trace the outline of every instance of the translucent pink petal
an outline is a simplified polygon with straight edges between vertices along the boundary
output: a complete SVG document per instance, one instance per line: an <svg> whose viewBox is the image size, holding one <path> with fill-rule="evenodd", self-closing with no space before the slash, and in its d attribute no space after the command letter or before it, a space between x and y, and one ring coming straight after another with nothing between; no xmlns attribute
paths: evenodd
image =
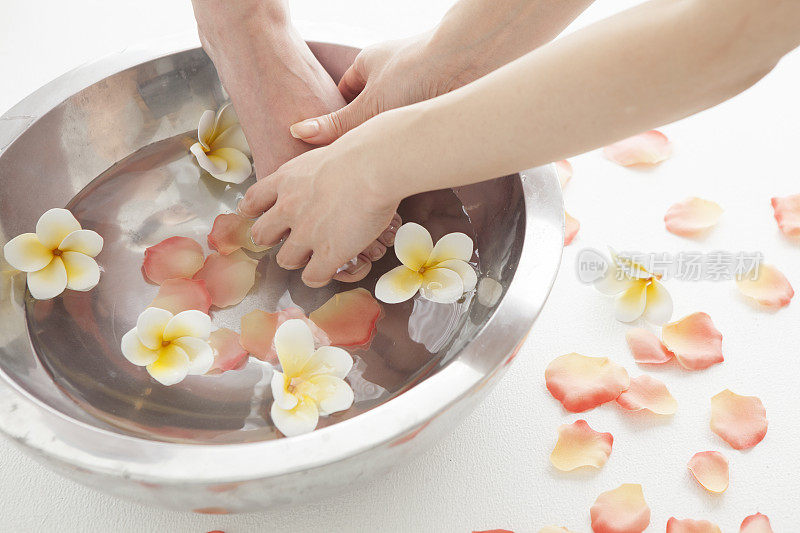
<svg viewBox="0 0 800 533"><path fill-rule="evenodd" d="M563 471L569 471L584 467L601 468L607 461L612 450L613 436L609 433L603 433L593 430L585 420L578 420L573 423L561 425L558 429L558 439L549 459L554 467Z"/></svg>
<svg viewBox="0 0 800 533"><path fill-rule="evenodd" d="M197 310L207 314L211 305L211 296L207 290L205 281L201 280L179 278L177 279L167 279L162 282L156 297L150 305L150 307L155 307L167 310L174 314L188 310Z"/></svg>
<svg viewBox="0 0 800 533"><path fill-rule="evenodd" d="M565 229L564 246L570 245L573 240L577 234L580 228L580 222L565 211L564 213L565 217Z"/></svg>
<svg viewBox="0 0 800 533"><path fill-rule="evenodd" d="M699 484L709 491L715 493L722 493L728 488L729 482L729 464L727 459L720 452L714 451L697 452L690 460L688 464L688 469Z"/></svg>
<svg viewBox="0 0 800 533"><path fill-rule="evenodd" d="M255 273L258 262L248 256L240 249L226 256L216 252L209 255L206 259L202 267L195 275L195 279L202 279L206 281L208 291L211 295L213 305L219 307L226 307L240 303L255 284Z"/></svg>
<svg viewBox="0 0 800 533"><path fill-rule="evenodd" d="M697 235L716 225L722 214L723 210L717 203L696 197L690 197L683 201L672 205L668 210L664 218L666 229L676 235L689 237Z"/></svg>
<svg viewBox="0 0 800 533"><path fill-rule="evenodd" d="M794 295L793 288L783 273L773 266L762 263L756 267L758 272L749 272L736 281L737 287L742 294L753 299L763 306L775 308L783 307L789 304Z"/></svg>
<svg viewBox="0 0 800 533"><path fill-rule="evenodd" d="M573 174L573 169L571 163L567 160L562 160L555 162L555 164L560 184L562 188L566 185L571 178Z"/></svg>
<svg viewBox="0 0 800 533"><path fill-rule="evenodd" d="M781 231L786 235L792 237L800 237L800 194L784 197L773 197L771 201L774 211L774 216Z"/></svg>
<svg viewBox="0 0 800 533"><path fill-rule="evenodd" d="M259 359L274 364L278 361L276 352L273 343L274 337L278 327L288 320L295 319L303 320L310 327L316 346L331 345L331 341L325 332L304 314L300 308L291 307L280 311L272 313L260 310L255 310L243 316L241 320L241 330L240 343L250 354Z"/></svg>
<svg viewBox="0 0 800 533"><path fill-rule="evenodd" d="M207 238L209 247L217 251L223 255L228 255L237 250L243 248L255 252L265 251L268 247L258 246L253 243L250 236L250 229L255 221L233 213L219 215L215 218L212 229Z"/></svg>
<svg viewBox="0 0 800 533"><path fill-rule="evenodd" d="M715 327L709 315L703 312L698 312L689 315L677 321L664 325L662 329L662 340L667 349L673 353L681 366L689 370L701 370L707 368L724 360L721 348L722 340L722 335Z"/></svg>
<svg viewBox="0 0 800 533"><path fill-rule="evenodd" d="M326 333L332 345L345 347L366 346L371 342L375 330L376 324L382 313L382 307L369 291L363 288L358 288L336 294L319 308L309 314L309 318Z"/></svg>
<svg viewBox="0 0 800 533"><path fill-rule="evenodd" d="M209 343L214 353L214 361L208 373L215 374L244 367L247 362L248 356L248 351L243 348L240 343L240 337L238 333L225 327L212 332L209 339Z"/></svg>
<svg viewBox="0 0 800 533"><path fill-rule="evenodd" d="M711 430L736 449L745 449L753 447L761 441L766 434L768 426L765 409L760 399L754 396L741 396L727 389L711 397Z"/></svg>
<svg viewBox="0 0 800 533"><path fill-rule="evenodd" d="M760 513L756 513L745 518L741 524L739 533L773 533L769 519L767 516Z"/></svg>
<svg viewBox="0 0 800 533"><path fill-rule="evenodd" d="M623 166L641 165L655 165L669 158L672 153L672 145L665 135L658 131L652 130L625 139L604 148L603 153L608 159Z"/></svg>
<svg viewBox="0 0 800 533"><path fill-rule="evenodd" d="M573 352L554 359L548 366L545 372L546 387L555 399L561 402L566 410L579 413L616 399L629 385L629 377L624 368L603 357L588 357Z"/></svg>
<svg viewBox="0 0 800 533"><path fill-rule="evenodd" d="M631 378L629 388L621 393L616 400L619 406L626 410L635 411L639 411L645 409L657 414L664 415L671 415L675 413L677 409L677 402L672 396L667 388L661 381L646 375Z"/></svg>
<svg viewBox="0 0 800 533"><path fill-rule="evenodd" d="M646 529L650 522L650 510L644 499L641 484L623 484L615 489L600 494L590 510L591 526L594 533L640 533Z"/></svg>
<svg viewBox="0 0 800 533"><path fill-rule="evenodd" d="M666 533L721 533L720 529L717 525L705 520L681 519L676 519L675 517L671 517L668 521L666 527Z"/></svg>
<svg viewBox="0 0 800 533"><path fill-rule="evenodd" d="M144 260L142 268L144 275L151 281L160 285L165 279L186 278L191 278L203 265L204 254L201 245L191 238L176 236L164 240L157 244L146 249L144 255Z"/></svg>
<svg viewBox="0 0 800 533"><path fill-rule="evenodd" d="M657 336L648 330L640 328L632 328L626 332L626 339L631 352L636 362L642 364L662 364L668 362L674 355L668 350Z"/></svg>

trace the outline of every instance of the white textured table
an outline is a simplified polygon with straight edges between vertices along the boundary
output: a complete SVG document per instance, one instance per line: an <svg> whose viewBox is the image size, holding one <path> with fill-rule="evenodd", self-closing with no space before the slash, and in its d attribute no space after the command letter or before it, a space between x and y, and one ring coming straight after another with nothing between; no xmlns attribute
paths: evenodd
<svg viewBox="0 0 800 533"><path fill-rule="evenodd" d="M588 532L588 510L597 495L624 482L641 483L652 512L651 531L663 531L669 516L707 518L734 533L743 517L758 510L770 516L776 532L797 530L797 444L800 439L798 384L800 377L800 300L774 314L755 309L739 296L732 282L666 282L675 302L675 318L700 310L708 311L723 334L725 363L691 374L674 369L647 371L666 382L679 403L678 414L664 422L607 405L582 415L597 429L615 436L613 454L602 472L567 475L553 470L548 461L558 425L580 417L566 414L544 389L543 371L550 359L567 352L609 356L636 375L643 373L633 362L623 339L627 326L613 321L611 300L577 281L574 268L575 255L584 247L666 252L690 251L760 251L800 289L800 248L780 236L768 198L800 192L800 172L796 164L800 135L800 110L796 101L800 77L800 54L794 53L756 87L720 107L663 129L675 144L675 157L652 171L633 171L614 166L597 152L574 158L575 176L566 189L566 207L583 225L574 244L565 250L562 270L546 307L516 362L488 400L456 432L425 456L360 490L313 505L258 514L214 517L166 512L112 499L54 475L0 440L0 524L4 531L238 531L466 531L502 527L530 533L549 522ZM74 66L137 43L195 28L188 0L4 0L0 28L0 67L3 71L0 113L46 82ZM435 23L451 2L442 0L304 2L293 2L297 21L330 39L363 42L412 34ZM732 450L708 430L710 396L728 387L739 393L761 396L771 425L764 441L748 453ZM715 200L726 209L721 224L703 241L689 241L665 232L661 216L670 204L692 194ZM711 496L691 479L685 464L694 452L719 449L731 460L731 486L723 496ZM597 4L578 20L578 27L636 2L606 0Z"/></svg>

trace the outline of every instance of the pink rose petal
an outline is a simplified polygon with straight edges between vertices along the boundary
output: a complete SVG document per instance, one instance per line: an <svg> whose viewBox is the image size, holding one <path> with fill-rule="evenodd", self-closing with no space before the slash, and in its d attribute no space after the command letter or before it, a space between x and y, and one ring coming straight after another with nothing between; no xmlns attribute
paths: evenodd
<svg viewBox="0 0 800 533"><path fill-rule="evenodd" d="M636 362L640 364L662 364L667 362L672 359L674 354L668 350L657 336L648 330L640 328L634 328L626 331L626 340Z"/></svg>
<svg viewBox="0 0 800 533"><path fill-rule="evenodd" d="M590 510L591 526L594 533L640 533L646 529L650 522L650 510L644 499L641 484L622 484L617 488L600 494Z"/></svg>
<svg viewBox="0 0 800 533"><path fill-rule="evenodd" d="M161 284L165 279L186 278L191 278L203 265L204 252L201 246L191 238L176 236L164 240L157 244L146 249L144 255L144 260L142 268L144 274L152 283Z"/></svg>
<svg viewBox="0 0 800 533"><path fill-rule="evenodd" d="M555 162L560 184L562 188L568 183L571 178L573 174L573 169L571 163L567 160L562 160Z"/></svg>
<svg viewBox="0 0 800 533"><path fill-rule="evenodd" d="M664 218L666 229L676 235L689 237L698 235L716 225L722 215L723 209L715 202L695 197L690 197L683 201L675 204L669 208Z"/></svg>
<svg viewBox="0 0 800 533"><path fill-rule="evenodd" d="M555 399L561 402L566 410L573 412L580 412L588 410L615 399L625 390L629 387L629 377L624 368L603 357L588 357L573 352L554 359L548 366L545 372L546 387Z"/></svg>
<svg viewBox="0 0 800 533"><path fill-rule="evenodd" d="M766 434L768 426L765 409L760 399L754 396L741 396L727 389L711 398L711 430L735 449L745 449L753 447L761 441Z"/></svg>
<svg viewBox="0 0 800 533"><path fill-rule="evenodd" d="M745 518L741 524L739 533L773 533L769 519L767 516L760 513L756 513Z"/></svg>
<svg viewBox="0 0 800 533"><path fill-rule="evenodd" d="M248 256L241 250L237 250L226 256L216 252L209 255L206 259L201 269L195 274L194 278L206 281L208 291L211 295L213 305L221 308L231 306L241 302L253 286L255 282L255 273L258 262Z"/></svg>
<svg viewBox="0 0 800 533"><path fill-rule="evenodd" d="M311 329L316 345L320 346L332 344L326 333L307 317L300 308L291 307L280 311L272 313L260 310L255 310L243 316L241 320L241 330L240 343L250 354L259 359L273 364L277 363L277 356L273 343L275 333L278 327L288 320L293 319L303 320Z"/></svg>
<svg viewBox="0 0 800 533"><path fill-rule="evenodd" d="M697 452L690 460L688 464L688 468L695 480L708 491L715 493L722 493L728 488L729 482L729 464L727 459L720 452L714 451Z"/></svg>
<svg viewBox="0 0 800 533"><path fill-rule="evenodd" d="M269 247L258 246L253 243L250 236L250 229L255 221L241 216L237 214L231 213L229 214L222 214L216 217L213 224L212 229L207 238L209 247L217 251L223 255L228 255L237 250L243 248L253 252L261 252L267 250Z"/></svg>
<svg viewBox="0 0 800 533"><path fill-rule="evenodd" d="M689 315L677 321L662 326L662 340L666 348L674 354L680 365L689 370L701 370L707 368L724 360L721 349L722 335L715 327L709 315L703 312L698 312Z"/></svg>
<svg viewBox="0 0 800 533"><path fill-rule="evenodd" d="M672 153L672 145L665 135L658 131L652 130L628 138L608 146L603 149L604 156L614 162L623 166L641 165L655 165L669 158Z"/></svg>
<svg viewBox="0 0 800 533"><path fill-rule="evenodd" d="M382 313L382 307L369 291L363 288L358 288L336 294L318 309L310 313L309 318L326 333L332 345L346 347L366 347L371 341L375 331L376 324Z"/></svg>
<svg viewBox="0 0 800 533"><path fill-rule="evenodd" d="M672 396L667 388L661 381L646 375L641 376L630 379L630 387L621 393L616 400L617 404L624 409L632 411L639 411L645 409L660 415L671 415L675 413L677 409L677 402Z"/></svg>
<svg viewBox="0 0 800 533"><path fill-rule="evenodd" d="M800 194L784 197L773 197L771 201L774 211L774 216L781 231L786 235L790 237L800 237Z"/></svg>
<svg viewBox="0 0 800 533"><path fill-rule="evenodd" d="M558 429L558 439L549 459L554 467L562 471L570 471L583 467L601 468L607 461L612 450L613 436L609 433L603 433L593 430L585 420L578 420L573 423L561 425Z"/></svg>
<svg viewBox="0 0 800 533"><path fill-rule="evenodd" d="M745 274L741 278L736 280L737 287L742 294L753 299L763 306L774 308L784 307L789 304L794 295L793 288L783 273L773 266L766 264L761 264L756 267L758 272L751 271Z"/></svg>
<svg viewBox="0 0 800 533"><path fill-rule="evenodd" d="M571 244L578 232L580 228L580 222L565 211L564 213L565 217L565 229L564 246Z"/></svg>
<svg viewBox="0 0 800 533"><path fill-rule="evenodd" d="M672 517L667 521L666 533L721 533L720 527L706 520L678 519Z"/></svg>
<svg viewBox="0 0 800 533"><path fill-rule="evenodd" d="M181 278L176 279L168 279L163 281L155 298L149 306L167 310L174 314L187 310L198 310L208 315L211 304L211 296L207 290L205 281Z"/></svg>
<svg viewBox="0 0 800 533"><path fill-rule="evenodd" d="M243 368L246 364L248 359L248 352L241 346L239 334L232 330L226 328L222 328L212 332L208 341L214 352L214 361L208 374L216 374L231 370Z"/></svg>

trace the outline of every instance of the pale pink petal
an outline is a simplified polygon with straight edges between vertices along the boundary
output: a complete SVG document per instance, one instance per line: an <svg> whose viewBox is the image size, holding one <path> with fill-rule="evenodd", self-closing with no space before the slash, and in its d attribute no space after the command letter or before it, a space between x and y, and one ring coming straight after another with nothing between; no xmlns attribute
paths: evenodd
<svg viewBox="0 0 800 533"><path fill-rule="evenodd" d="M667 349L673 353L681 366L689 370L701 370L707 368L724 360L721 348L722 342L722 335L715 327L709 315L703 312L698 312L689 315L677 321L664 325L662 329L662 340Z"/></svg>
<svg viewBox="0 0 800 533"><path fill-rule="evenodd" d="M241 319L241 329L240 342L243 348L256 358L273 363L277 362L277 357L272 346L276 330L278 326L278 313L271 313L257 309L244 315Z"/></svg>
<svg viewBox="0 0 800 533"><path fill-rule="evenodd" d="M650 522L650 510L644 499L641 484L622 484L617 488L600 494L590 510L591 526L594 533L640 533L646 529Z"/></svg>
<svg viewBox="0 0 800 533"><path fill-rule="evenodd" d="M208 291L204 280L179 278L175 279L168 279L163 281L155 298L148 306L167 310L174 314L189 310L197 310L207 314L211 305L211 296Z"/></svg>
<svg viewBox="0 0 800 533"><path fill-rule="evenodd" d="M683 201L672 205L667 211L664 218L666 229L675 235L691 237L702 233L717 224L724 210L715 202L695 197L690 197Z"/></svg>
<svg viewBox="0 0 800 533"><path fill-rule="evenodd" d="M761 441L766 434L768 426L765 409L760 399L754 396L741 396L727 389L711 398L711 430L735 449L745 449L753 447Z"/></svg>
<svg viewBox="0 0 800 533"><path fill-rule="evenodd" d="M672 145L665 135L658 131L652 130L625 139L604 148L603 153L608 159L623 166L641 165L655 165L669 158L672 153Z"/></svg>
<svg viewBox="0 0 800 533"><path fill-rule="evenodd" d="M560 184L562 188L566 185L571 178L573 174L573 169L571 163L567 160L562 160L555 162L555 164Z"/></svg>
<svg viewBox="0 0 800 533"><path fill-rule="evenodd" d="M629 388L621 393L616 400L619 406L626 410L635 411L646 409L656 414L665 415L671 415L675 413L677 409L677 403L670 393L665 385L660 381L647 375L631 378Z"/></svg>
<svg viewBox="0 0 800 533"><path fill-rule="evenodd" d="M580 228L580 222L569 214L568 212L564 211L565 221L565 229L564 246L570 245L573 240L577 234Z"/></svg>
<svg viewBox="0 0 800 533"><path fill-rule="evenodd" d="M333 345L349 347L356 346L365 346L369 344L374 333L376 324L382 313L382 307L367 289L358 288L336 294L319 308L311 313L309 317L315 324L324 330Z"/></svg>
<svg viewBox="0 0 800 533"><path fill-rule="evenodd" d="M147 248L144 253L143 272L148 279L156 284L160 284L165 280L179 278L191 278L203 265L204 254L201 245L192 239L187 237L176 236L164 240L157 244Z"/></svg>
<svg viewBox="0 0 800 533"><path fill-rule="evenodd" d="M253 286L255 282L255 273L258 262L248 256L242 250L238 250L226 256L214 252L206 258L202 267L193 278L205 280L208 290L211 295L213 305L221 308L231 306L241 302Z"/></svg>
<svg viewBox="0 0 800 533"><path fill-rule="evenodd" d="M558 439L549 459L554 467L563 471L569 471L586 466L600 468L606 463L612 450L613 436L609 433L603 433L593 430L585 420L578 420L573 423L561 425L558 429Z"/></svg>
<svg viewBox="0 0 800 533"><path fill-rule="evenodd" d="M626 340L636 362L640 364L662 364L667 362L672 359L673 355L658 338L656 335L649 331L641 328L634 328L626 331Z"/></svg>
<svg viewBox="0 0 800 533"><path fill-rule="evenodd" d="M773 533L769 519L767 516L760 513L756 513L745 518L741 524L739 533Z"/></svg>
<svg viewBox="0 0 800 533"><path fill-rule="evenodd" d="M800 194L784 197L773 197L771 201L774 211L774 216L781 231L786 235L792 237L800 237Z"/></svg>
<svg viewBox="0 0 800 533"><path fill-rule="evenodd" d="M208 373L215 374L244 367L248 359L248 351L241 346L239 334L232 330L225 328L213 331L210 336L209 342L214 354L214 361Z"/></svg>
<svg viewBox="0 0 800 533"><path fill-rule="evenodd" d="M742 294L755 300L760 304L767 307L778 308L783 307L789 304L794 295L793 288L783 273L773 266L766 264L756 265L757 272L751 271L736 280L737 287Z"/></svg>
<svg viewBox="0 0 800 533"><path fill-rule="evenodd" d="M229 214L222 214L216 217L213 224L212 229L207 238L209 247L217 251L223 255L228 255L237 250L243 248L255 252L267 251L268 247L260 246L255 245L250 236L250 230L255 221L241 216L237 214L231 213Z"/></svg>
<svg viewBox="0 0 800 533"><path fill-rule="evenodd" d="M706 520L680 519L676 519L675 517L671 517L668 521L666 527L666 533L721 533L720 527Z"/></svg>
<svg viewBox="0 0 800 533"><path fill-rule="evenodd" d="M573 352L554 359L548 366L545 372L546 386L555 399L561 402L566 410L579 413L616 399L625 390L629 387L630 379L624 368L603 357L588 357Z"/></svg>
<svg viewBox="0 0 800 533"><path fill-rule="evenodd" d="M714 451L697 452L690 460L688 464L688 469L699 484L709 491L715 493L722 493L728 488L729 482L729 464L727 459L720 452Z"/></svg>

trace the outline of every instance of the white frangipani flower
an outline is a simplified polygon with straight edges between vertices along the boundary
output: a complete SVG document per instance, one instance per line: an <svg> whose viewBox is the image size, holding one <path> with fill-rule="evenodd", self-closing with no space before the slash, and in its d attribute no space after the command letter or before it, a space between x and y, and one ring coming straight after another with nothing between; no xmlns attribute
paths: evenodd
<svg viewBox="0 0 800 533"><path fill-rule="evenodd" d="M198 127L198 142L192 145L190 149L196 158L199 165L217 179L227 182L237 184L242 183L250 176L252 169L249 158L251 154L250 149L232 105L228 103L222 107L216 114L211 110L207 110L202 114Z"/></svg>
<svg viewBox="0 0 800 533"><path fill-rule="evenodd" d="M271 409L271 417L278 430L288 437L311 432L316 428L319 417L350 408L354 399L354 394L349 384L343 381L353 366L352 356L341 347L323 346L315 350L314 337L308 325L302 319L289 319L276 330L274 344L282 370L274 372L271 383L274 400Z"/></svg>
<svg viewBox="0 0 800 533"><path fill-rule="evenodd" d="M468 263L473 254L473 243L470 237L463 233L451 233L444 236L434 245L430 233L421 225L414 223L406 223L398 229L394 244L395 253L402 264L386 273L378 280L375 290L376 298L387 303L398 303L410 299L419 291L424 298L439 303L451 303L457 301L464 293L473 289L477 282L477 275L473 267Z"/></svg>
<svg viewBox="0 0 800 533"><path fill-rule="evenodd" d="M38 220L35 233L23 233L4 245L4 255L7 262L16 269L27 273L27 283L31 294L35 299L46 300L59 295L66 289L81 291L89 291L99 283L100 269L94 258L103 248L103 238L93 230L84 230L71 212L65 209L55 208L47 211Z"/></svg>
<svg viewBox="0 0 800 533"><path fill-rule="evenodd" d="M126 359L138 366L145 366L151 376L164 385L169 386L180 382L188 375L201 375L207 373L214 361L213 350L209 344L209 339L211 332L211 319L207 314L196 310L183 311L175 315L163 309L149 307L138 316L137 325L123 336L121 342L121 350Z"/></svg>

